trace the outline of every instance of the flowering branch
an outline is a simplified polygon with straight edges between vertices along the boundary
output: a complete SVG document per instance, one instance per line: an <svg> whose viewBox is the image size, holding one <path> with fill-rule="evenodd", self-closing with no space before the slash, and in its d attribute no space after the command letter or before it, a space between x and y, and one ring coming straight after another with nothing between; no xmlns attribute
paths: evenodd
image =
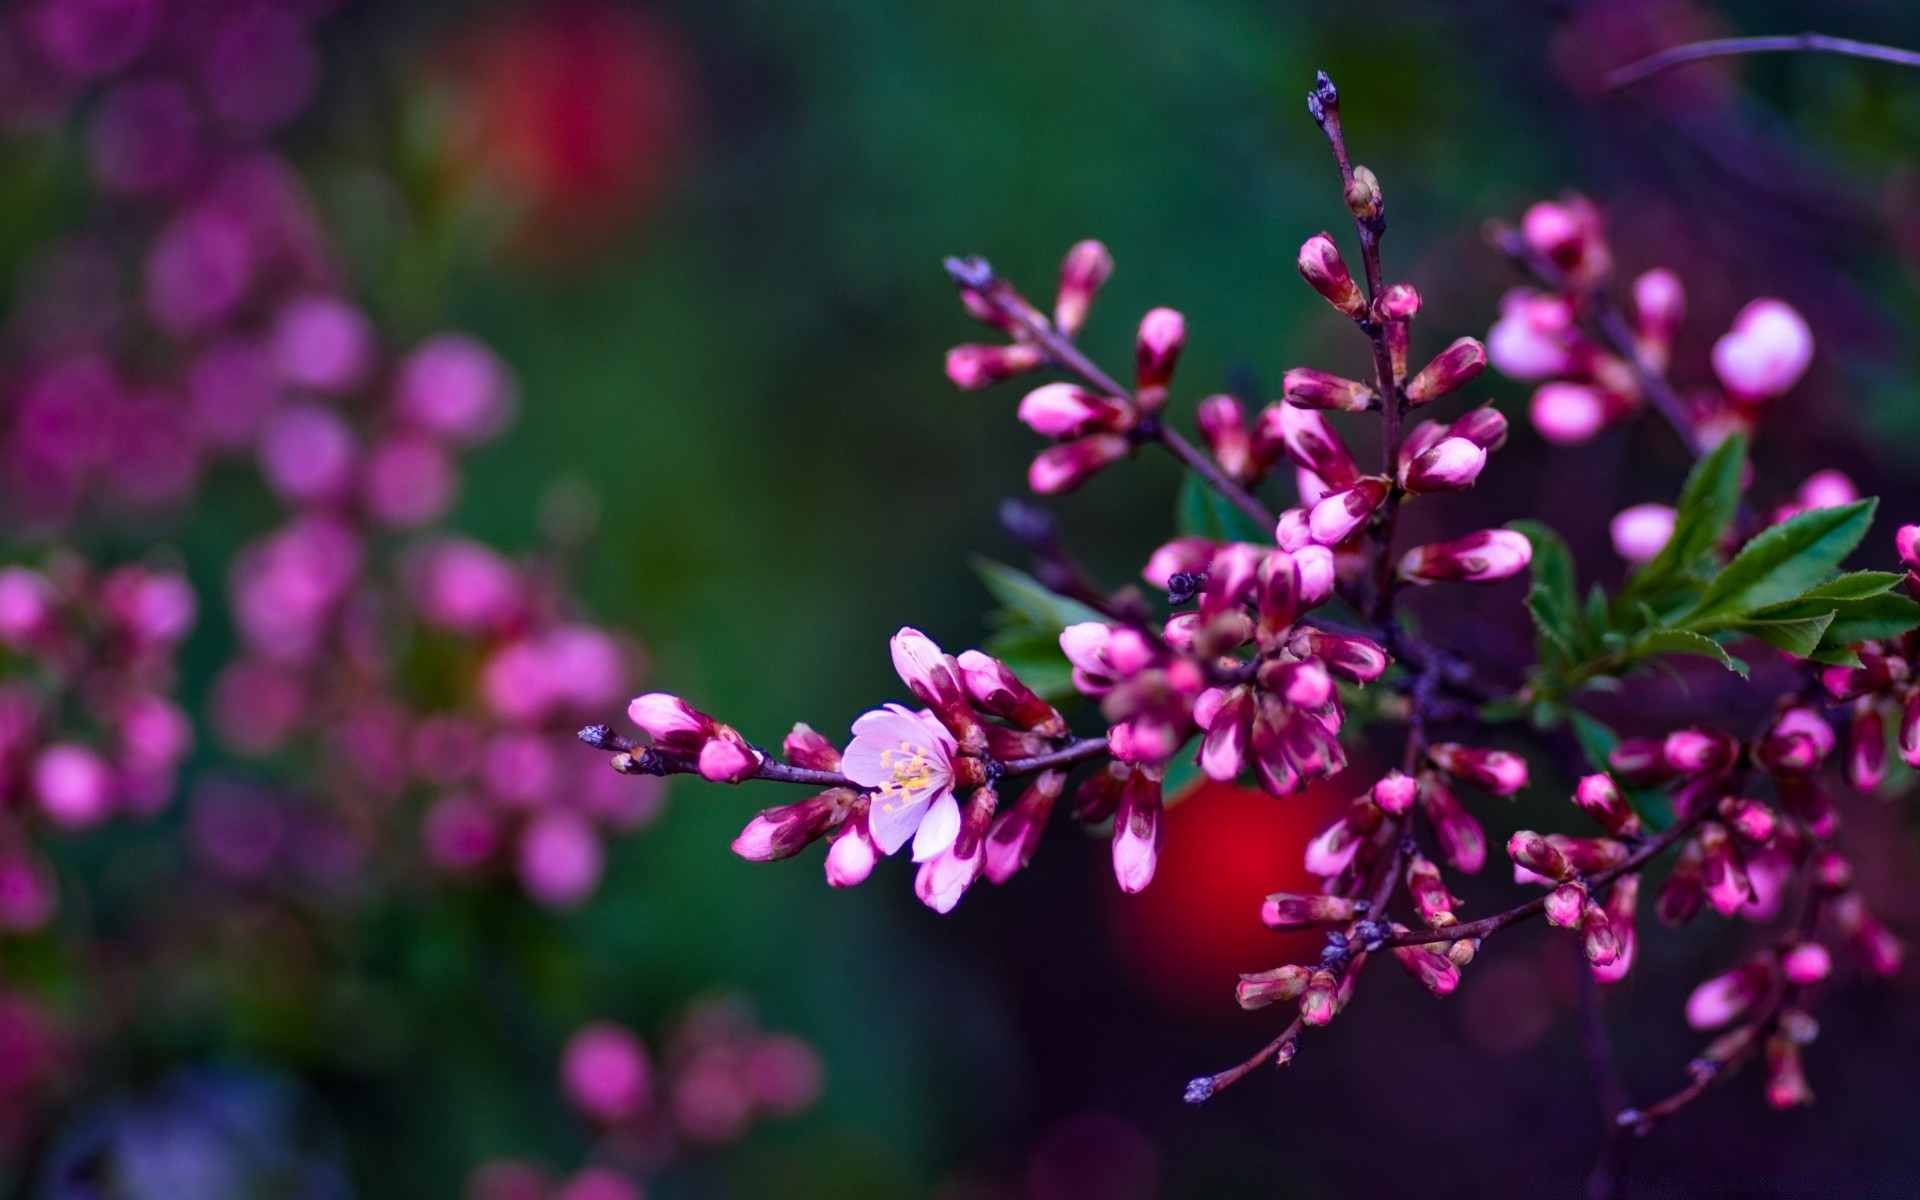
<svg viewBox="0 0 1920 1200"><path fill-rule="evenodd" d="M1708 40L1672 47L1611 71L1604 78L1604 84L1610 91L1624 88L1669 69L1690 63L1719 58L1764 53L1789 52L1826 53L1920 68L1920 52L1809 32L1795 35L1756 36Z"/></svg>

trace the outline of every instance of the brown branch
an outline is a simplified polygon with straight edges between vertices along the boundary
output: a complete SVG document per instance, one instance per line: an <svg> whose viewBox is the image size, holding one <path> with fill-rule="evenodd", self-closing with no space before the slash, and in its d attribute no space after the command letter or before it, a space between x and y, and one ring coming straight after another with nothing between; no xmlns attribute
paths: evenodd
<svg viewBox="0 0 1920 1200"><path fill-rule="evenodd" d="M597 749L630 755L630 764L623 773L661 776L698 773L697 756L656 747L648 747L615 732L608 726L595 724L579 731L580 740ZM1108 742L1103 738L1077 739L1056 751L997 763L1001 776L1016 777L1071 766L1097 758L1108 752ZM845 788L863 792L869 790L841 773L796 767L775 761L762 751L759 769L748 778L822 788Z"/></svg>
<svg viewBox="0 0 1920 1200"><path fill-rule="evenodd" d="M1824 53L1877 61L1908 67L1920 67L1920 52L1808 32L1800 34L1714 39L1672 47L1609 72L1604 78L1604 86L1610 90L1618 90L1675 67L1706 60L1755 54L1787 52Z"/></svg>

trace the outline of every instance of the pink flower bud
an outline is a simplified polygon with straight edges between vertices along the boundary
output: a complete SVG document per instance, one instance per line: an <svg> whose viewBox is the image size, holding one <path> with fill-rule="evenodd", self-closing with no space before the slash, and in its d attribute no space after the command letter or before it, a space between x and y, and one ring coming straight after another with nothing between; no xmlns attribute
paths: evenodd
<svg viewBox="0 0 1920 1200"><path fill-rule="evenodd" d="M1286 372L1283 378L1283 395L1286 402L1305 409L1356 412L1366 411L1376 406L1377 398L1373 389L1366 384L1312 368L1295 368Z"/></svg>
<svg viewBox="0 0 1920 1200"><path fill-rule="evenodd" d="M1055 327L1068 337L1075 337L1082 327L1093 300L1112 274L1113 261L1110 253L1102 243L1094 240L1084 240L1072 246L1062 262L1054 319Z"/></svg>
<svg viewBox="0 0 1920 1200"><path fill-rule="evenodd" d="M797 723L783 741L782 755L789 764L811 770L840 771L842 754L827 738L803 723Z"/></svg>
<svg viewBox="0 0 1920 1200"><path fill-rule="evenodd" d="M1236 990L1237 1000L1243 1009L1254 1010L1274 1003L1298 999L1305 991L1313 974L1308 967L1289 964L1268 971L1241 975Z"/></svg>
<svg viewBox="0 0 1920 1200"><path fill-rule="evenodd" d="M1410 811L1417 795L1417 785L1414 779L1396 769L1389 772L1375 783L1371 791L1372 798L1383 811L1394 816L1401 816Z"/></svg>
<svg viewBox="0 0 1920 1200"><path fill-rule="evenodd" d="M1568 382L1550 382L1534 391L1529 408L1529 417L1538 432L1545 440L1558 445L1576 445L1590 440L1622 413L1624 406L1608 394L1589 384Z"/></svg>
<svg viewBox="0 0 1920 1200"><path fill-rule="evenodd" d="M1472 784L1498 796L1509 796L1526 787L1529 780L1527 763L1522 757L1507 751L1474 749L1455 743L1438 743L1429 748L1429 756L1436 765L1456 778Z"/></svg>
<svg viewBox="0 0 1920 1200"><path fill-rule="evenodd" d="M1636 945L1634 922L1641 878L1635 873L1618 878L1613 884L1604 908L1615 943L1615 954L1611 963L1593 963L1594 976L1599 983L1613 983L1623 979L1630 972Z"/></svg>
<svg viewBox="0 0 1920 1200"><path fill-rule="evenodd" d="M766 809L757 815L733 842L733 851L748 861L773 861L791 857L827 833L844 818L855 794L847 789L835 788L794 804Z"/></svg>
<svg viewBox="0 0 1920 1200"><path fill-rule="evenodd" d="M1831 974L1831 957L1826 947L1817 942L1801 942L1790 949L1782 957L1781 964L1783 973L1788 980L1797 986L1807 986L1821 982Z"/></svg>
<svg viewBox="0 0 1920 1200"><path fill-rule="evenodd" d="M1457 989L1461 976L1459 967L1446 955L1427 945L1394 947L1392 952L1405 970L1436 996L1445 997Z"/></svg>
<svg viewBox="0 0 1920 1200"><path fill-rule="evenodd" d="M1346 540L1361 528L1386 499L1388 488L1383 481L1370 477L1361 480L1352 487L1328 496L1313 507L1309 517L1309 528L1315 541L1324 545L1332 545Z"/></svg>
<svg viewBox="0 0 1920 1200"><path fill-rule="evenodd" d="M1743 858L1722 827L1710 823L1702 828L1697 840L1701 848L1700 879L1706 900L1723 916L1732 916L1755 899L1755 893Z"/></svg>
<svg viewBox="0 0 1920 1200"><path fill-rule="evenodd" d="M644 1112L651 1100L650 1072L644 1046L630 1030L611 1022L597 1022L578 1029L567 1042L561 1057L561 1079L563 1091L571 1104L584 1115L597 1122L611 1124L631 1119Z"/></svg>
<svg viewBox="0 0 1920 1200"><path fill-rule="evenodd" d="M1410 380L1405 387L1406 400L1410 405L1419 406L1459 389L1482 372L1487 362L1486 349L1479 340L1469 337L1462 337L1454 342Z"/></svg>
<svg viewBox="0 0 1920 1200"><path fill-rule="evenodd" d="M1164 839L1161 782L1144 770L1135 770L1122 790L1115 817L1112 854L1116 878L1122 891L1135 894L1144 889L1153 877L1160 847Z"/></svg>
<svg viewBox="0 0 1920 1200"><path fill-rule="evenodd" d="M1564 856L1541 834L1524 830L1514 834L1507 846L1509 856L1515 864L1545 878L1556 880L1567 879L1574 870Z"/></svg>
<svg viewBox="0 0 1920 1200"><path fill-rule="evenodd" d="M1564 857L1575 872L1589 874L1608 870L1624 864L1631 852L1624 843L1612 838L1581 838L1556 833L1547 835L1546 842Z"/></svg>
<svg viewBox="0 0 1920 1200"><path fill-rule="evenodd" d="M1579 780L1573 800L1586 814L1609 833L1621 837L1638 837L1642 830L1642 822L1610 777L1605 774L1590 774Z"/></svg>
<svg viewBox="0 0 1920 1200"><path fill-rule="evenodd" d="M1616 514L1609 523L1609 531L1614 551L1624 560L1634 566L1655 558L1671 539L1677 518L1677 511L1669 505L1649 503L1629 507Z"/></svg>
<svg viewBox="0 0 1920 1200"><path fill-rule="evenodd" d="M1337 309L1357 320L1367 316L1366 300L1348 270L1332 238L1327 233L1319 233L1308 239L1301 247L1298 258L1298 270L1310 286Z"/></svg>
<svg viewBox="0 0 1920 1200"><path fill-rule="evenodd" d="M1559 928L1574 928L1579 924L1582 913L1588 902L1588 891L1584 884L1574 881L1561 884L1550 893L1547 899L1544 914L1549 923Z"/></svg>
<svg viewBox="0 0 1920 1200"><path fill-rule="evenodd" d="M1713 367L1722 384L1734 395L1748 400L1763 400L1786 393L1806 371L1813 353L1813 336L1805 320L1793 307L1778 299L1764 298L1752 301L1736 315L1730 331L1715 342L1712 354Z"/></svg>
<svg viewBox="0 0 1920 1200"><path fill-rule="evenodd" d="M1256 706L1252 691L1242 687L1227 691L1207 720L1198 760L1201 771L1215 781L1230 782L1238 777L1245 769Z"/></svg>
<svg viewBox="0 0 1920 1200"><path fill-rule="evenodd" d="M1311 841L1306 848L1304 862L1307 872L1322 878L1334 878L1346 872L1352 865L1362 845L1380 823L1381 812L1368 798L1362 797Z"/></svg>
<svg viewBox="0 0 1920 1200"><path fill-rule="evenodd" d="M1908 693L1902 705L1897 730L1897 746L1903 760L1911 766L1920 767L1920 689Z"/></svg>
<svg viewBox="0 0 1920 1200"><path fill-rule="evenodd" d="M892 663L899 676L916 698L928 706L965 749L976 752L984 748L984 735L966 692L960 664L924 634L910 627L902 627L890 641ZM1008 671L1005 677L1018 685Z"/></svg>
<svg viewBox="0 0 1920 1200"><path fill-rule="evenodd" d="M1662 267L1644 272L1634 281L1632 290L1639 348L1658 370L1664 369L1671 346L1683 319L1685 307L1684 289L1676 275Z"/></svg>
<svg viewBox="0 0 1920 1200"><path fill-rule="evenodd" d="M1114 632L1113 628L1102 622L1090 621L1067 626L1059 636L1059 643L1073 670L1073 681L1077 690L1088 696L1102 696L1114 687L1117 673L1107 654Z"/></svg>
<svg viewBox="0 0 1920 1200"><path fill-rule="evenodd" d="M1849 782L1859 792L1870 794L1877 790L1885 774L1886 762L1886 730L1884 717L1870 701L1858 704L1849 727L1847 770Z"/></svg>
<svg viewBox="0 0 1920 1200"><path fill-rule="evenodd" d="M868 826L868 802L863 798L854 801L833 840L825 859L825 874L829 886L839 888L856 886L870 875L880 856L879 849L872 839Z"/></svg>
<svg viewBox="0 0 1920 1200"><path fill-rule="evenodd" d="M1050 737L1064 736L1068 731L1065 721L1053 706L1043 700L1020 680L1005 663L976 650L968 650L959 655L956 661L964 690L975 705L1022 728Z"/></svg>
<svg viewBox="0 0 1920 1200"><path fill-rule="evenodd" d="M1206 572L1222 544L1202 537L1181 537L1164 544L1153 553L1142 572L1142 578L1156 589L1167 590L1174 574Z"/></svg>
<svg viewBox="0 0 1920 1200"><path fill-rule="evenodd" d="M1307 545L1292 552L1299 588L1298 602L1302 613L1315 608L1332 598L1338 583L1338 560L1330 549L1318 545Z"/></svg>
<svg viewBox="0 0 1920 1200"><path fill-rule="evenodd" d="M1574 326L1574 314L1569 300L1524 288L1510 290L1501 300L1501 316L1489 331L1486 343L1489 361L1504 374L1523 382L1534 382L1566 374L1572 368L1580 338Z"/></svg>
<svg viewBox="0 0 1920 1200"><path fill-rule="evenodd" d="M1583 952L1591 965L1596 968L1611 966L1616 960L1620 951L1620 945L1606 911L1599 905L1588 902L1582 911L1579 922Z"/></svg>
<svg viewBox="0 0 1920 1200"><path fill-rule="evenodd" d="M1276 521L1275 540L1281 550L1292 552L1313 544L1309 516L1309 508L1297 507L1284 510Z"/></svg>
<svg viewBox="0 0 1920 1200"><path fill-rule="evenodd" d="M949 380L963 390L980 390L1006 380L1037 370L1047 362L1046 353L1039 347L1024 342L1004 345L966 344L952 348L946 356L945 369Z"/></svg>
<svg viewBox="0 0 1920 1200"><path fill-rule="evenodd" d="M499 433L510 420L515 406L514 383L504 364L481 342L461 334L440 334L422 343L400 362L395 383L395 409L421 430L467 445L483 442Z"/></svg>
<svg viewBox="0 0 1920 1200"><path fill-rule="evenodd" d="M1303 629L1298 635L1302 649L1308 654L1317 659L1333 674L1354 683L1363 684L1371 683L1384 673L1391 660L1383 648L1365 638L1332 634L1319 629Z"/></svg>
<svg viewBox="0 0 1920 1200"><path fill-rule="evenodd" d="M1419 585L1442 581L1495 582L1520 573L1531 561L1531 545L1522 534L1508 530L1486 530L1452 541L1420 547L1409 552L1399 561L1398 572L1402 578Z"/></svg>
<svg viewBox="0 0 1920 1200"><path fill-rule="evenodd" d="M1720 731L1693 728L1678 731L1668 736L1663 743L1662 752L1666 766L1674 772L1690 775L1717 772L1731 765L1738 753L1738 743L1730 736Z"/></svg>
<svg viewBox="0 0 1920 1200"><path fill-rule="evenodd" d="M1243 405L1235 396L1217 393L1202 400L1196 410L1196 423L1200 433L1214 459L1227 475L1243 483L1259 478L1271 464L1256 464Z"/></svg>
<svg viewBox="0 0 1920 1200"><path fill-rule="evenodd" d="M1280 931L1297 931L1352 921L1357 913L1355 902L1346 898L1322 894L1277 893L1267 897L1261 908L1260 919L1267 927Z"/></svg>
<svg viewBox="0 0 1920 1200"><path fill-rule="evenodd" d="M1311 1026L1322 1026L1330 1022L1338 1010L1339 981L1331 972L1321 969L1313 972L1301 999L1300 1006L1301 1015L1305 1024Z"/></svg>
<svg viewBox="0 0 1920 1200"><path fill-rule="evenodd" d="M1890 977L1898 973L1904 956L1904 947L1866 907L1859 892L1848 892L1834 899L1831 908L1836 925L1847 938L1851 947L1869 972L1884 977Z"/></svg>
<svg viewBox="0 0 1920 1200"><path fill-rule="evenodd" d="M1046 771L1036 776L1013 807L1001 813L995 820L986 838L985 874L995 884L1004 883L1029 863L1038 845L1050 814L1065 786L1067 775L1065 771Z"/></svg>
<svg viewBox="0 0 1920 1200"><path fill-rule="evenodd" d="M1660 782L1670 777L1671 773L1665 757L1663 740L1643 738L1629 738L1621 741L1609 754L1609 767L1632 785L1643 786Z"/></svg>
<svg viewBox="0 0 1920 1200"><path fill-rule="evenodd" d="M665 693L650 693L631 700L628 710L629 720L652 737L656 744L679 750L693 751L709 734L715 725L713 719L699 712L678 697Z"/></svg>
<svg viewBox="0 0 1920 1200"><path fill-rule="evenodd" d="M283 379L295 387L322 393L344 393L364 382L372 368L377 350L373 326L363 313L344 302L328 297L307 297L289 302L277 315L271 337L272 353Z"/></svg>
<svg viewBox="0 0 1920 1200"><path fill-rule="evenodd" d="M1471 488L1486 464L1487 451L1466 438L1449 436L1423 452L1409 464L1403 475L1402 484L1408 491L1416 494L1449 491L1463 491Z"/></svg>
<svg viewBox="0 0 1920 1200"><path fill-rule="evenodd" d="M1423 922L1432 928L1443 928L1458 924L1458 919L1453 910L1459 902L1447 890L1438 867L1416 851L1408 857L1405 878L1409 896Z"/></svg>
<svg viewBox="0 0 1920 1200"><path fill-rule="evenodd" d="M1418 291L1410 284L1402 282L1388 285L1382 292L1374 308L1374 314L1377 320L1386 323L1405 323L1412 320L1420 311L1422 299Z"/></svg>
<svg viewBox="0 0 1920 1200"><path fill-rule="evenodd" d="M1768 987L1772 976L1772 968L1768 960L1759 957L1728 972L1704 981L1693 990L1686 1004L1686 1019L1691 1027L1702 1030L1718 1028L1731 1022L1758 1000Z"/></svg>
<svg viewBox="0 0 1920 1200"><path fill-rule="evenodd" d="M1445 428L1445 436L1463 438L1491 453L1501 448L1506 442L1508 434L1508 421L1502 413L1490 406L1482 406L1466 413Z"/></svg>
<svg viewBox="0 0 1920 1200"><path fill-rule="evenodd" d="M1768 770L1778 773L1807 773L1817 768L1834 749L1836 739L1833 729L1819 713L1809 707L1799 706L1787 710L1775 723L1758 748L1757 758Z"/></svg>
<svg viewBox="0 0 1920 1200"><path fill-rule="evenodd" d="M1131 422L1131 412L1120 404L1068 383L1050 383L1029 392L1019 405L1018 419L1043 436L1059 439L1074 438L1091 432L1124 430Z"/></svg>
<svg viewBox="0 0 1920 1200"><path fill-rule="evenodd" d="M1076 489L1100 471L1126 457L1130 449L1127 438L1116 434L1095 434L1048 448L1035 457L1028 472L1029 485L1036 493L1048 495L1065 493Z"/></svg>
<svg viewBox="0 0 1920 1200"><path fill-rule="evenodd" d="M1184 345L1185 329L1183 315L1169 308L1155 308L1147 313L1139 327L1136 350L1136 402L1142 412L1153 413L1165 406L1168 385Z"/></svg>
<svg viewBox="0 0 1920 1200"><path fill-rule="evenodd" d="M16 647L23 647L47 634L52 627L55 598L52 586L40 572L25 567L10 566L0 569L0 640Z"/></svg>
<svg viewBox="0 0 1920 1200"><path fill-rule="evenodd" d="M1896 550L1903 563L1911 570L1920 570L1920 525L1909 524L1901 526L1896 532L1895 539Z"/></svg>
<svg viewBox="0 0 1920 1200"><path fill-rule="evenodd" d="M1766 1044L1766 1096L1770 1106L1780 1110L1812 1104L1814 1097L1803 1073L1798 1045L1782 1031L1769 1037Z"/></svg>
<svg viewBox="0 0 1920 1200"><path fill-rule="evenodd" d="M749 746L741 735L728 726L718 725L710 737L701 745L697 754L696 765L699 774L709 782L737 784L753 776L758 770L762 760L760 754Z"/></svg>

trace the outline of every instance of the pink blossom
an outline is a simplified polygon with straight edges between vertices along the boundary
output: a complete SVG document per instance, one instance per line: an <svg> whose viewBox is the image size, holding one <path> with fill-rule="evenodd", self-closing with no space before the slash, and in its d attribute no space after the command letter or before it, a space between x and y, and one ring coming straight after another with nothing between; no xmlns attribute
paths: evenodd
<svg viewBox="0 0 1920 1200"><path fill-rule="evenodd" d="M1018 343L1010 345L969 344L956 347L948 352L945 362L945 373L953 383L964 390L978 390L1038 369L1046 362L1045 352L1031 344Z"/></svg>
<svg viewBox="0 0 1920 1200"><path fill-rule="evenodd" d="M1663 268L1654 268L1634 279L1632 290L1638 335L1643 349L1655 351L1656 363L1662 364L1683 319L1685 308L1685 291L1675 273Z"/></svg>
<svg viewBox="0 0 1920 1200"><path fill-rule="evenodd" d="M1752 399L1765 399L1786 393L1805 372L1813 354L1813 336L1803 317L1789 305L1779 299L1765 298L1751 301L1736 315L1731 329L1714 344L1712 356L1714 370L1725 387L1736 396Z"/></svg>
<svg viewBox="0 0 1920 1200"><path fill-rule="evenodd" d="M953 757L958 744L944 727L896 704L863 714L852 726L853 738L843 754L843 772L857 784L873 790L868 817L870 834L883 855L892 855L913 837L915 861L926 861L950 847L960 830L960 813L953 792Z"/></svg>
<svg viewBox="0 0 1920 1200"><path fill-rule="evenodd" d="M342 500L349 496L360 451L353 430L343 417L332 410L315 404L285 406L267 420L260 437L260 467L269 484L289 503L324 503Z"/></svg>
<svg viewBox="0 0 1920 1200"><path fill-rule="evenodd" d="M1689 1024L1696 1029L1712 1029L1726 1024L1737 1017L1759 998L1771 978L1772 968L1766 960L1759 959L1703 982L1694 989L1686 1003L1686 1016Z"/></svg>
<svg viewBox="0 0 1920 1200"><path fill-rule="evenodd" d="M1601 390L1588 384L1568 382L1550 382L1533 392L1528 415L1536 429L1545 440L1560 445L1575 445L1589 440L1601 431L1616 415L1620 406Z"/></svg>
<svg viewBox="0 0 1920 1200"><path fill-rule="evenodd" d="M1525 382L1544 380L1567 372L1573 364L1572 344L1575 338L1572 310L1564 299L1524 288L1512 289L1501 299L1501 314L1486 338L1487 355L1495 367L1513 379Z"/></svg>
<svg viewBox="0 0 1920 1200"><path fill-rule="evenodd" d="M1677 511L1669 505L1649 503L1629 507L1616 514L1609 523L1609 531L1614 551L1629 564L1637 565L1655 558L1671 539L1677 518Z"/></svg>
<svg viewBox="0 0 1920 1200"><path fill-rule="evenodd" d="M1070 249L1062 262L1054 316L1055 327L1068 337L1076 336L1083 324L1093 299L1111 276L1113 269L1113 257L1103 244L1094 240L1082 240Z"/></svg>
<svg viewBox="0 0 1920 1200"><path fill-rule="evenodd" d="M112 773L98 755L91 750L74 743L56 743L43 750L32 765L32 785L34 797L42 812L59 827L77 830L97 825L109 815L114 797Z"/></svg>
<svg viewBox="0 0 1920 1200"><path fill-rule="evenodd" d="M310 296L289 301L278 313L270 337L271 353L283 380L291 386L326 394L350 392L365 380L372 368L377 348L371 322L356 308L334 297Z"/></svg>
<svg viewBox="0 0 1920 1200"><path fill-rule="evenodd" d="M1075 687L1085 695L1098 696L1110 691L1120 676L1107 654L1115 631L1105 623L1089 621L1067 626L1059 636L1059 643L1072 668Z"/></svg>
<svg viewBox="0 0 1920 1200"><path fill-rule="evenodd" d="M915 894L929 907L943 914L950 912L964 893L981 875L985 861L984 843L976 844L971 854L961 855L956 841L921 863L915 882Z"/></svg>
<svg viewBox="0 0 1920 1200"><path fill-rule="evenodd" d="M1169 308L1161 307L1150 310L1141 320L1136 341L1136 402L1142 411L1152 413L1164 405L1167 387L1185 343L1186 334L1183 314Z"/></svg>
<svg viewBox="0 0 1920 1200"><path fill-rule="evenodd" d="M550 909L575 908L591 894L599 882L603 864L603 850L596 832L582 816L562 809L551 809L534 816L521 833L517 850L516 867L523 886L531 898Z"/></svg>
<svg viewBox="0 0 1920 1200"><path fill-rule="evenodd" d="M513 564L492 548L471 539L446 537L419 544L408 556L405 572L413 604L424 620L436 625L466 633L484 633L508 621L519 609L524 591L521 576Z"/></svg>
<svg viewBox="0 0 1920 1200"><path fill-rule="evenodd" d="M466 335L450 333L427 339L406 356L397 369L394 400L397 413L428 432L466 445L484 441L496 435L510 420L515 403L513 383L507 369L487 347Z"/></svg>
<svg viewBox="0 0 1920 1200"><path fill-rule="evenodd" d="M828 885L835 887L851 887L864 881L871 873L880 855L868 828L867 803L855 803L826 854L825 869Z"/></svg>
<svg viewBox="0 0 1920 1200"><path fill-rule="evenodd" d="M1028 393L1019 404L1017 418L1043 436L1059 439L1072 438L1095 432L1123 430L1131 421L1130 411L1118 403L1068 383L1049 383Z"/></svg>

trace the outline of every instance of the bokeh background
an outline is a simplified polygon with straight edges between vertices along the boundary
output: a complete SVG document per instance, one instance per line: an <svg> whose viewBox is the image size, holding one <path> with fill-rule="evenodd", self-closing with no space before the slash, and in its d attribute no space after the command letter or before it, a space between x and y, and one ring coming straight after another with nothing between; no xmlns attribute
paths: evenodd
<svg viewBox="0 0 1920 1200"><path fill-rule="evenodd" d="M1571 187L1602 201L1624 269L1669 264L1688 282L1691 309L1675 376L1701 379L1710 340L1750 296L1782 295L1808 315L1821 347L1812 376L1770 412L1759 436L1757 496L1783 496L1812 470L1837 465L1884 501L1881 536L1920 506L1914 283L1920 264L1920 72L1803 55L1691 68L1618 96L1599 88L1602 71L1667 44L1728 32L1820 31L1920 46L1920 12L1900 0L1720 5L1679 0L1390 2L901 0L340 2L315 27L324 69L314 103L284 139L340 243L355 294L394 340L452 325L491 344L519 380L518 423L470 460L452 526L515 550L592 519L574 570L586 611L647 647L647 678L768 741L798 718L830 732L898 689L884 643L909 622L954 648L980 641L989 604L967 555L1019 559L993 514L1022 491L1032 437L1011 419L1013 391L960 396L940 373L944 349L971 336L938 263L973 251L1043 295L1068 244L1098 236L1119 264L1085 339L1097 359L1124 363L1138 313L1161 303L1184 311L1190 332L1175 407L1222 388L1269 395L1289 365L1359 370L1361 349L1292 271L1299 241L1345 221L1330 160L1302 102L1316 68L1336 79L1356 154L1385 184L1389 272L1423 291L1420 343L1483 333L1513 276L1480 239L1480 224ZM1049 831L1033 870L938 917L918 904L900 863L849 893L825 888L816 861L748 865L726 849L753 810L791 796L675 783L655 824L611 843L604 883L583 907L554 915L509 894L401 899L356 913L313 995L274 995L261 961L205 965L212 997L162 998L67 1103L78 1114L192 1063L297 1082L357 1197L459 1196L476 1163L508 1155L571 1170L589 1146L554 1077L559 1044L579 1021L611 1016L652 1036L694 997L734 991L820 1052L827 1088L811 1111L649 1178L649 1196L1034 1200L1573 1193L1592 1160L1600 1125L1571 1029L1573 947L1539 929L1503 936L1444 1004L1389 973L1279 1077L1263 1072L1200 1110L1179 1103L1185 1079L1232 1064L1274 1032L1275 1018L1233 1006L1232 979L1297 950L1258 929L1252 899L1285 884L1330 795L1285 805L1209 793L1173 810L1160 879L1140 898L1114 892L1104 844L1064 824ZM1652 1194L1813 1195L1811 1180L1920 1184L1917 978L1833 988L1809 1068L1817 1106L1777 1116L1743 1079L1635 1149ZM1590 574L1617 576L1604 528L1622 505L1670 496L1686 464L1659 428L1612 433L1584 451L1551 450L1521 428L1474 494L1435 519L1461 530L1531 512L1563 528ZM1656 1095L1696 1048L1679 1015L1687 979L1736 956L1746 932L1709 923L1647 938L1636 978L1609 1000L1631 1087ZM1149 458L1053 506L1088 566L1118 584L1167 533L1177 475ZM0 155L0 274L22 288L33 249L76 218L77 133L13 135ZM234 547L272 521L257 481L217 476L186 519L98 535L102 553L171 545L204 595L218 597ZM1911 801L1849 811L1848 839L1897 931L1920 926ZM1522 666L1530 633L1514 588L1429 616L1436 636ZM62 871L111 892L177 824L62 849ZM199 698L231 642L215 603L186 649L183 692ZM1518 414L1525 392L1490 375L1473 389ZM0 1177L35 1195L33 1146ZM1470 911L1493 911L1500 881L1481 880ZM34 974L31 947L4 959L15 977Z"/></svg>

